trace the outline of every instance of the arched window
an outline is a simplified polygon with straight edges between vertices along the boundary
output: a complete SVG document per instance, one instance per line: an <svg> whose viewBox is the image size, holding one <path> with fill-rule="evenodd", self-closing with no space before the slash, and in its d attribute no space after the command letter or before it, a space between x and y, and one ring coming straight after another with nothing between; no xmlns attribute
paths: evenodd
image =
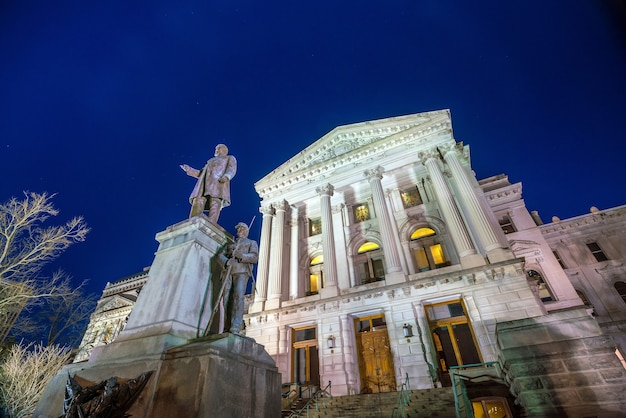
<svg viewBox="0 0 626 418"><path fill-rule="evenodd" d="M415 230L411 235L411 247L418 272L421 272L450 265L446 258L443 248L436 235L435 230L427 227L423 227Z"/></svg>
<svg viewBox="0 0 626 418"><path fill-rule="evenodd" d="M320 254L312 258L310 262L310 272L309 289L306 293L307 296L312 295L318 294L319 289L323 287L323 255Z"/></svg>
<svg viewBox="0 0 626 418"><path fill-rule="evenodd" d="M617 281L614 285L615 288L620 296L621 296L622 300L626 303L626 283L622 281Z"/></svg>
<svg viewBox="0 0 626 418"><path fill-rule="evenodd" d="M355 258L355 263L361 284L384 280L385 271L384 273L383 253L379 245L375 242L367 241L358 248L356 257Z"/></svg>
<svg viewBox="0 0 626 418"><path fill-rule="evenodd" d="M537 286L539 297L542 302L551 302L556 300L546 282L540 273L534 270L528 270L527 275L528 279L535 282Z"/></svg>

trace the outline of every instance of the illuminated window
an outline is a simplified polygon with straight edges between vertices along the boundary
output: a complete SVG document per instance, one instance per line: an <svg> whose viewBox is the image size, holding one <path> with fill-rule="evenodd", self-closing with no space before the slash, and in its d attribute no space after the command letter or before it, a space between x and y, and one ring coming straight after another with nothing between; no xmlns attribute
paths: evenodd
<svg viewBox="0 0 626 418"><path fill-rule="evenodd" d="M383 255L379 245L373 242L366 242L359 247L355 260L360 281L361 284L384 280L385 271L384 270Z"/></svg>
<svg viewBox="0 0 626 418"><path fill-rule="evenodd" d="M313 219L309 219L309 236L313 236L321 234L322 231L321 218L315 218Z"/></svg>
<svg viewBox="0 0 626 418"><path fill-rule="evenodd" d="M597 261L600 262L608 260L608 258L596 242L592 242L586 244L590 251Z"/></svg>
<svg viewBox="0 0 626 418"><path fill-rule="evenodd" d="M534 270L528 270L527 273L528 278L536 283L541 301L544 302L551 302L556 300L553 295L549 287L544 279L540 273Z"/></svg>
<svg viewBox="0 0 626 418"><path fill-rule="evenodd" d="M513 416L506 399L501 397L489 397L487 398L478 398L472 400L472 405L475 418L504 418Z"/></svg>
<svg viewBox="0 0 626 418"><path fill-rule="evenodd" d="M353 206L353 210L355 222L362 222L370 219L371 218L369 208L367 203L363 203Z"/></svg>
<svg viewBox="0 0 626 418"><path fill-rule="evenodd" d="M323 255L319 255L312 258L310 264L310 270L309 289L306 293L307 296L318 294L319 289L323 287Z"/></svg>
<svg viewBox="0 0 626 418"><path fill-rule="evenodd" d="M423 227L415 230L411 235L411 246L417 266L417 271L421 272L443 267L450 265L446 258L443 247L436 239L436 232L432 229L427 227Z"/></svg>
<svg viewBox="0 0 626 418"><path fill-rule="evenodd" d="M516 230L509 216L505 215L504 217L499 220L499 222L500 226L505 234L516 232Z"/></svg>
<svg viewBox="0 0 626 418"><path fill-rule="evenodd" d="M401 198L405 209L416 206L421 205L423 202L417 187L411 187L413 188L401 191Z"/></svg>
<svg viewBox="0 0 626 418"><path fill-rule="evenodd" d="M419 228L414 231L411 236L412 240L426 237L431 236L436 234L434 230L430 228L424 228L426 227L422 228Z"/></svg>

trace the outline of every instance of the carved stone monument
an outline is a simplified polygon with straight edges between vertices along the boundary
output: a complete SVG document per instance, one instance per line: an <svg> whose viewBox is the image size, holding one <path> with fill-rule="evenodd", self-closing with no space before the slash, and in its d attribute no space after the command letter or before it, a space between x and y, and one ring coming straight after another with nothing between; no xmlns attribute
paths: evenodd
<svg viewBox="0 0 626 418"><path fill-rule="evenodd" d="M208 323L217 290L211 279L222 274L222 265L218 261L220 251L233 239L221 227L202 214L169 227L156 236L159 246L149 273L149 279L139 295L126 327L112 343L94 349L88 362L67 365L48 385L32 417L59 417L63 412L64 395L68 374L90 382L102 382L113 377L127 380L153 370L153 374L126 413L131 417L204 417L208 416L275 417L280 415L280 399L281 379L274 361L260 345L250 338L230 333L216 334L201 337Z"/></svg>

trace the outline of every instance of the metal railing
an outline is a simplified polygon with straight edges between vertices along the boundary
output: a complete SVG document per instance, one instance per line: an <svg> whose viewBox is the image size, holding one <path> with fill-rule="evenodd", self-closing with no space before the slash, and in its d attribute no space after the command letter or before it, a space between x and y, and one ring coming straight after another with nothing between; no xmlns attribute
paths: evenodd
<svg viewBox="0 0 626 418"><path fill-rule="evenodd" d="M409 377L407 372L406 374L405 382L402 383L399 396L398 395L398 400L396 405L392 411L391 418L400 417L405 418L406 414L405 410L408 406L410 402L410 392Z"/></svg>
<svg viewBox="0 0 626 418"><path fill-rule="evenodd" d="M455 411L457 418L474 418L472 403L468 396L465 382L477 377L493 377L498 379L502 379L502 371L499 362L495 361L493 362L477 363L473 364L449 367L449 372L452 384L453 393L455 404ZM481 368L486 369L494 368L495 373L487 373L480 375L468 376L461 374L461 370Z"/></svg>
<svg viewBox="0 0 626 418"><path fill-rule="evenodd" d="M322 389L318 389L314 394L309 400L300 410L294 411L289 415L289 418L307 416L305 417L310 418L310 414L312 409L314 408L315 412L319 412L320 408L320 402L322 408L326 408L326 400L332 399L331 386L331 381L329 381L327 386Z"/></svg>

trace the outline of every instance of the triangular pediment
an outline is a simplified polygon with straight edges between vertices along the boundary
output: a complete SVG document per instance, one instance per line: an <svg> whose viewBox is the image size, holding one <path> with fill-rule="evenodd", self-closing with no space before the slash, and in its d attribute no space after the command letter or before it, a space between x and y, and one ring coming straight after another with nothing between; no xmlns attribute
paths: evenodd
<svg viewBox="0 0 626 418"><path fill-rule="evenodd" d="M447 138L451 138L451 122L449 110L440 110L346 125L338 126L254 184L257 191L262 195L264 189L274 187L286 178L306 177L326 170L335 169L344 165L358 165L361 161L372 158L374 154L393 153L393 148L405 150L411 148L416 149L419 144L424 144L443 132L447 133Z"/></svg>
<svg viewBox="0 0 626 418"><path fill-rule="evenodd" d="M128 307L133 307L135 301L120 295L113 296L96 309L94 313L100 313L118 309Z"/></svg>

